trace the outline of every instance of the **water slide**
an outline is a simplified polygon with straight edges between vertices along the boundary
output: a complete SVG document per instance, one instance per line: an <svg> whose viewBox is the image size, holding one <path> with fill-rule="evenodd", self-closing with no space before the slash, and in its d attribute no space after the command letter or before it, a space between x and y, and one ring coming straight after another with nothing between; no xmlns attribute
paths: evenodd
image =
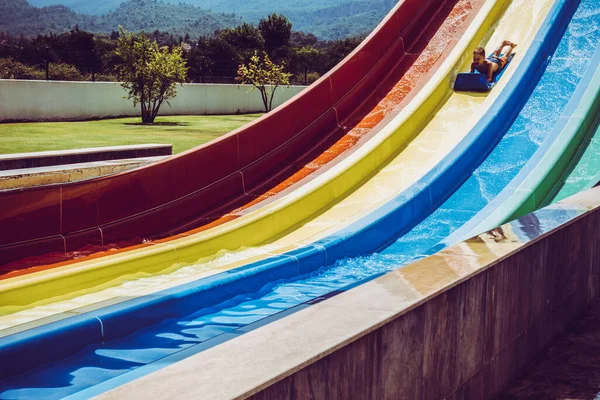
<svg viewBox="0 0 600 400"><path fill-rule="evenodd" d="M148 240L167 237L171 240L239 217L257 202L265 203L285 194L286 189L309 175L315 176L334 159L342 159L363 139L376 133L380 121L420 83L420 78L427 74L455 43L454 34L463 30L465 22L480 6L481 0L461 1L463 8L452 26L446 27L447 37L437 39L438 48L423 49L458 1L430 1L407 0L399 3L367 40L341 63L300 95L262 118L213 142L150 166L112 176L82 182L21 190L0 194L0 209L11 210L0 215L0 264L5 272L59 260L105 249L139 245ZM48 254L52 256L26 260L22 259Z"/></svg>
<svg viewBox="0 0 600 400"><path fill-rule="evenodd" d="M325 272L314 277L310 277L305 280L313 280L312 285L304 288L305 292L303 295L307 298L309 297L308 292L312 291L312 297L317 296L325 294L322 284L325 282L333 282L336 284L342 284L341 288L345 284L352 283L348 276L341 276L335 274L339 274L339 268L344 266L348 267L348 261L346 264L342 263L336 266L338 268L338 272L331 272L336 270L334 268L330 269ZM121 360L123 368L130 368L135 369L139 364L141 360L134 355L131 355L131 352L125 352L121 349L115 348L110 349L105 349L105 352L101 351L98 357L103 358L101 357L107 358L105 357ZM186 325L186 329L187 329L186 333L190 333L194 325L198 327L198 329L203 328L205 332L212 328L216 332L220 332L222 333L231 330L236 325L233 323L229 325L225 322L220 325L222 329L220 330L216 328L220 324L216 322L220 319L217 318L210 320L210 316L208 318L205 312L199 319L195 320L192 319L192 325ZM355 279L359 277L358 282L361 278L365 278L369 276L369 273L373 274L374 273L381 273L379 272L374 272L372 264L376 264L381 263L381 259L375 261L368 259L360 259L356 260L352 260L349 262L355 262L354 266L356 267L357 263L368 268L359 268L359 272L355 270L358 268L353 268L356 276L352 276L354 282L358 281ZM277 307L283 308L281 305L277 306L272 306L273 302L274 304L274 298L267 295L266 299L262 299L263 304L262 305L263 309L258 309L254 308L253 311L256 311L252 314L251 312L250 314L246 313L245 315L247 319L258 318L265 315L263 311L267 304L277 309ZM499 30L499 34L503 34L504 32L497 28L502 26L502 21L506 22L512 20L510 12L511 10L510 8L507 16L505 14L504 18L499 21L499 26L496 27L497 30ZM525 15L526 15L525 10L522 5L518 4L516 1L513 5L512 11L513 13L518 11ZM154 357L164 355L163 351L165 346L163 344L160 349L155 347ZM185 338L180 337L181 341L176 344L172 350L175 351L181 348L182 344L186 342ZM395 264L397 266L400 259L397 257L391 257L388 261L392 260ZM236 309L229 309L230 313L229 316L232 317L235 313ZM206 321L211 321L213 324L206 324L202 323L202 317ZM132 341L124 344L125 349L128 345L132 345ZM294 293L287 293L289 299L290 297L294 297ZM537 17L541 20L546 13L542 12L542 15ZM129 359L125 361L125 353L129 354ZM524 43L524 47L526 47L526 40L522 40L519 44ZM220 314L221 322L226 315ZM536 10L537 12L529 14L530 16L533 14L539 14L539 10ZM532 27L534 33L537 29L537 26ZM196 300L201 302L195 304L203 304L201 300L197 298ZM556 25L560 22L565 22L559 19L557 23L555 20ZM539 32L536 38L539 44ZM389 257L394 252L390 253L388 251L387 256ZM167 310L169 308L163 305L164 306L163 310ZM168 314L163 314L163 319L167 315L171 315L167 313ZM243 307L240 307L238 310L239 311L245 308ZM371 214L373 214L373 210L370 210L369 214ZM178 289L179 294L181 295L181 289ZM163 332L171 331L167 329L162 331ZM190 340L187 344L191 344L193 341ZM555 6L554 12L556 12L556 4ZM278 297L276 301L281 301ZM156 335L160 338L160 333ZM390 247L394 248L396 244ZM247 309L248 304L246 304L245 307ZM111 329L116 330L113 326ZM370 187L371 191L374 187ZM331 288L330 284L327 288ZM180 320L176 325L180 324ZM94 330L94 329L90 327L90 330ZM299 300L304 300L301 297ZM103 321L105 316L102 316ZM295 284L293 283L290 285L292 286ZM378 211L381 207L377 208ZM382 254L386 254L384 251ZM320 282L321 286L318 286ZM313 288L310 290L307 288ZM284 292L279 294L285 294ZM325 261L325 266L327 263ZM117 345L113 347L118 347ZM443 110L443 107L440 109ZM506 99L504 102L506 103ZM371 215L371 219L373 216ZM164 329L164 325L162 328ZM515 79L516 77L512 78ZM502 103L502 101L499 102ZM288 287L289 290L289 284Z"/></svg>
<svg viewBox="0 0 600 400"><path fill-rule="evenodd" d="M237 219L205 231L180 237L169 241L145 245L138 249L111 256L54 268L39 270L32 274L5 277L0 285L5 307L1 307L3 312L12 312L16 306L24 306L59 296L72 296L77 292L117 281L130 279L133 274L145 274L161 272L174 268L181 269L179 264L196 262L200 257L210 257L223 249L235 250L242 246L257 245L285 233L295 224L299 224L319 211L343 199L345 195L400 150L404 150L404 159L415 159L427 152L418 148L419 143L416 139L419 121L425 120L449 91L449 79L458 62L464 68L462 57L470 46L474 35L482 36L506 2L489 1L478 15L479 22L472 25L471 34L460 40L461 50L449 54L455 62L448 62L448 57L440 57L453 41L457 31L475 9L471 3L463 1L456 4L440 29L414 64L417 71L431 63L431 57L446 61L429 83L404 107L402 103L386 117L391 119L366 143L342 161L286 196L264 207L260 207ZM408 184L416 181L421 173L450 149L444 148L434 157L430 157L430 164L419 165L419 170L402 174ZM278 245L280 253L290 249L297 240L288 236L288 245ZM349 212L360 211L360 204L350 203L350 207L339 206ZM396 12L394 10L381 26L385 27ZM329 225L347 216L339 214ZM462 132L448 136L458 140ZM271 255L269 248L264 248L262 254ZM377 200L367 193L365 200ZM418 135L421 140L427 140L425 135ZM80 278L85 270L85 279ZM419 108L413 103L425 106ZM376 31L371 37L377 37ZM406 146L409 141L412 146Z"/></svg>

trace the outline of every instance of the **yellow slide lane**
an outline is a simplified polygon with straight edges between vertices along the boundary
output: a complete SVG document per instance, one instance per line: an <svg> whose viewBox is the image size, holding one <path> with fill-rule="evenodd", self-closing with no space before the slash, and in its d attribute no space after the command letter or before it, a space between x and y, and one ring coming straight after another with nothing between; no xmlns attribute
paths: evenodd
<svg viewBox="0 0 600 400"><path fill-rule="evenodd" d="M352 155L308 184L267 206L254 211L239 219L207 231L150 248L138 250L11 279L0 282L0 321L0 328L28 328L30 322L41 318L43 322L72 315L61 312L82 312L160 290L285 252L321 238L362 217L406 189L430 170L460 142L494 101L516 69L552 3L548 0L532 2L521 0L514 1L506 10L507 0L488 0L448 59L446 63L418 94L384 129ZM456 73L468 69L473 47L483 44L489 52L505 38L519 43L518 52L502 79L490 94L466 94L452 93L451 84ZM260 248L242 250L216 257L223 250L261 244L279 235L278 240ZM286 235L282 234L320 212L316 218ZM187 265L201 257L210 257L197 265ZM384 168L372 174L390 159Z"/></svg>

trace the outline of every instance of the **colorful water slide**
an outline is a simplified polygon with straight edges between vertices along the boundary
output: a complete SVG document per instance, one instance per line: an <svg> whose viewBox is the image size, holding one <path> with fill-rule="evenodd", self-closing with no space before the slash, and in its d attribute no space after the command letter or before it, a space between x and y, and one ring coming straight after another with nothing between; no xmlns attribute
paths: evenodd
<svg viewBox="0 0 600 400"><path fill-rule="evenodd" d="M117 304L120 310L110 309L97 309L92 313L87 314L83 313L69 321L59 321L58 325L54 326L55 331L47 336L62 337L61 344L55 348L61 351L73 351L69 346L77 346L81 344L81 339L93 342L98 339L96 334L76 334L77 329L73 329L73 322L84 330L89 328L92 331L97 328L98 320L102 321L102 332L103 338L107 340L123 334L134 325L136 320L139 322L143 319L147 323L158 315L162 318L172 316L173 310L170 306L174 305L176 297L179 301L176 308L178 313L189 311L189 307L197 307L198 302L179 302L188 295L187 291L191 285L196 289L204 285L204 288L220 289L222 292L220 296L229 296L240 288L234 285L240 285L250 287L255 284L248 285L248 280L241 283L239 278L244 275L252 275L252 265L239 273L232 273L219 276L215 276L212 282L206 281L202 284L195 282L186 288L176 288L168 294L161 293L159 297L156 293L152 296L131 300L128 305L130 311L135 308L135 315L129 314L123 314L121 305ZM541 23L551 4L550 2L534 5L515 2L508 10L498 21L496 28L496 35L502 37L507 29L518 32L520 44L525 52L534 38L534 35ZM398 181L398 166L410 166L410 157L407 157L405 153L400 153L389 165L392 166L387 170L384 168L379 175L379 180L373 179L363 186L367 188L358 195L357 199L369 199L368 193L373 193L373 189L385 182L393 182L395 186ZM258 281L266 279L277 279L281 273L285 274L289 274L292 269L298 274L298 261L294 262L289 262L295 260L299 260L302 256L298 253L294 256L287 255L276 260L271 260L273 268L263 268L263 273L253 276ZM479 105L479 107L473 107L472 112L476 115L471 122L474 126L478 121L477 117L485 114L488 106L494 103L502 89L501 85L505 85L510 80L506 79L503 84L496 87L497 91L488 96L479 97L466 103L468 106ZM19 338L6 339L13 340L11 345L4 348L7 352L17 349L23 350L31 344L31 339L39 343L37 331L34 329L23 333ZM471 39L465 39L463 48L459 52L456 63L450 67L452 71L461 70L468 64L469 55L473 42L481 44L481 40ZM437 112L438 120L434 119L429 122L441 123L440 119L446 120L452 118L447 116L448 114L441 112L444 110L449 111L445 107L455 106L457 103L465 105L465 96L452 94L449 98L444 96L447 100ZM525 87L523 76L531 72L534 73L540 69L534 62L546 59L542 57L529 56L527 65L516 80L516 84L512 85L514 91L519 87ZM354 218L358 218L362 216L364 202L354 201L345 204L354 204L353 208L360 211L350 215ZM205 292L201 295L208 303L216 301L223 297L215 296L214 290ZM446 131L446 138L455 140L459 142L463 139L468 132L461 131L454 136L450 132ZM484 32L490 27L491 23L487 25L480 21L480 25L475 28L482 38ZM448 153L448 149L443 145L438 144L439 152L435 155L441 158ZM309 258L305 257L303 259L307 261L307 266L317 261L323 265L323 257L321 252L320 260L314 260L320 257ZM489 11L482 18L487 21L491 18L496 20L497 16L492 15ZM518 55L513 62L516 69L523 58ZM463 146L462 153L464 155L466 151L473 148L471 142L467 145ZM543 51L544 45L534 47L534 53L539 56L538 51ZM439 87L445 87L446 93L450 90L446 79L442 79L441 82L446 82L446 85L436 85ZM331 224L331 229L342 222L338 219L332 219L335 223ZM488 142L484 141L480 145L482 149L487 142L493 147L494 140ZM432 158L427 162L439 163L439 158ZM492 41L502 40L493 36L485 40ZM453 131L457 122L454 120L454 125L446 128ZM514 71L507 71L507 78L513 75ZM371 207L377 207L377 202L369 202ZM154 306L152 312L154 316L150 316L149 307ZM457 118L463 117L454 109ZM428 170L426 167L420 174L425 174ZM501 103L505 106L509 103L505 100ZM171 300L164 301L169 296L173 296ZM352 198L355 194L350 195L345 201ZM65 334L68 335L70 340L65 340ZM488 120L494 120L493 116L489 116ZM391 196L392 202L396 201L394 196ZM396 159L400 160L395 165L394 163ZM317 232L328 232L326 229ZM220 279L218 285L213 284ZM465 164L458 163L459 166L464 166ZM355 192L359 194L362 188ZM454 103L451 99L455 96ZM315 249L314 245L309 250ZM224 281L224 276L229 276ZM328 265L326 259L324 265ZM161 312L157 313L157 307ZM441 173L440 177L446 176ZM313 236L308 238L314 240ZM479 135L472 135L478 138ZM522 27L520 31L517 27ZM505 121L507 116L503 116ZM486 126L484 122L481 126ZM398 195L397 190L394 195ZM284 262L288 265L283 266ZM423 132L427 132L426 128ZM435 138L440 136L432 136ZM451 159L455 160L455 156ZM431 192L424 192L428 194ZM73 313L69 315L72 317ZM78 339L74 340L76 336Z"/></svg>
<svg viewBox="0 0 600 400"><path fill-rule="evenodd" d="M475 35L482 37L507 2L489 1L477 16L478 22L473 24L470 35L460 41L461 49L450 54L454 61L444 64L444 69L436 72L437 78L421 90L415 100L427 107L418 108L412 100L369 141L341 162L291 194L267 206L256 210L238 219L201 233L105 258L2 280L2 297L7 300L3 311L60 296L73 296L75 292L114 282L131 279L132 274L146 274L181 267L173 264L196 261L203 256L210 256L222 249L236 249L243 245L255 245L286 232L289 227L302 222L319 210L341 200L346 193L360 183L391 156L404 147L417 134L418 122L428 118L431 112L449 91L449 79L456 68L464 68L463 54L468 53L473 41L479 42ZM414 146L404 151L404 159L409 161L424 155L430 160L428 164L419 165L418 173L423 173L448 151L449 147L441 147L436 155L428 155L426 147L420 150ZM456 6L442 33L446 41L451 39L456 27L456 21L464 21L464 10ZM420 175L407 172L403 175L407 184L414 182ZM287 245L281 246L282 252L296 244L295 238L288 238ZM458 132L447 137L458 142L464 132ZM360 204L345 208L349 211L361 211ZM371 194L360 194L365 200L375 200ZM338 215L333 223L345 216ZM270 255L268 248L262 252ZM80 278L85 271L85 279ZM392 178L388 172L388 179Z"/></svg>
<svg viewBox="0 0 600 400"><path fill-rule="evenodd" d="M138 276L175 269L174 277L181 278L181 266L175 264L211 255L221 249L234 249L253 240L257 244L282 231L279 222L295 218L301 221L317 206L322 207L330 204L346 190L361 182L371 171L400 149L401 153L365 187L293 233L262 249L258 256L219 268L227 269L274 255L288 261L293 254L276 255L301 247L304 243L299 240L303 237L307 241L315 241L315 235L323 236L343 221L347 224L407 188L436 164L465 136L468 131L453 129L462 117L455 109L462 108L463 115L472 112L470 123L474 124L487 110L501 89L487 96L473 98L463 94L452 95L449 99L451 78L455 72L467 68L470 49L480 42L507 2L490 1L486 4L469 30L444 66L411 103L406 107L375 137L350 156L318 178L280 201L246 216L241 229L242 218L198 235L172 241L167 245L155 246L105 258L3 280L0 286L0 298L4 299L2 313L8 313L45 302L53 302L104 289L103 285L117 285ZM425 129L403 150L403 144L417 133L419 122L428 119L441 100L445 100L443 110L454 108L452 119L440 111L430 124L443 125L448 121L454 121L453 125L431 129ZM522 48L526 49L536 31L535 27L524 30ZM373 189L384 185L393 189L386 196L372 197ZM522 18L528 18L534 13L539 14L539 6L531 6ZM205 266L186 269L206 276ZM517 66L521 59L518 55L512 65ZM476 104L480 105L476 113L472 111ZM398 181L399 170L404 181ZM445 140L443 146L439 139L442 135Z"/></svg>
<svg viewBox="0 0 600 400"><path fill-rule="evenodd" d="M160 237L181 233L217 221L226 221L239 217L238 207L271 198L352 146L363 136L369 134L389 110L385 108L405 95L418 83L419 74L414 73L392 94L394 87L413 63L440 23L457 1L407 0L399 3L367 40L341 63L315 84L283 106L254 122L220 139L154 165L129 172L84 182L21 190L0 195L0 209L11 211L0 214L0 265L30 256L51 253L68 253L86 246L103 246L113 243L141 243L143 239ZM445 45L429 54L420 54L429 58L421 66L425 73L452 44L452 31ZM463 1L465 15L478 8L481 1ZM31 264L19 262L10 267L17 268ZM394 98L382 101L390 93ZM377 112L368 113L379 105Z"/></svg>
<svg viewBox="0 0 600 400"><path fill-rule="evenodd" d="M300 290L300 285L292 282L274 296L269 293L258 301L242 299L237 301L239 306L230 307L227 311L208 316L206 311L193 315L194 311L198 311L199 305L206 306L219 299L215 292L219 290L229 297L244 292L240 287L234 287L227 282L220 281L220 285L193 298L188 293L199 286L197 281L185 288L176 288L169 293L154 293L151 300L155 304L143 304L141 299L128 306L136 312L119 315L115 307L93 312L103 323L103 334L107 340L123 334L132 319L147 320L154 318L151 313L158 314L162 317L174 317L176 312L187 314L183 320L167 321L159 327L135 335L126 340L84 353L77 361L71 360L67 362L68 367L63 363L51 369L53 378L65 376L65 371L78 371L75 377L82 378L68 383L67 393L75 387L81 388L82 382L93 375L85 370L99 372L96 367L119 382L124 382L116 377L125 369L133 370L144 364L153 363L149 360L162 359L167 354L176 354L169 360L165 360L161 363L155 363L148 369L157 368L157 364L163 365L194 351L200 351L202 346L194 346L199 342L205 342L207 337L223 335L219 340L224 340L243 332L235 332L236 328L246 323L264 318L267 309L273 313L284 309L286 300L294 304L328 293L323 289L330 289L336 285L342 287L347 284L354 284L361 279L373 276L374 264L368 259L357 259L343 262L321 274L314 276L304 276L304 280L309 282ZM549 27L565 24L565 15L569 14L566 1L557 3L546 26L542 28L542 32ZM93 337L99 330L92 325L92 320L80 315L77 320L84 329L79 329L80 335L75 334L74 330L67 331L71 339L85 335L86 327L90 329L88 334ZM15 387L27 387L32 388L13 392L20 393L36 392L47 395L52 392L44 385L30 383ZM242 273L264 283L278 278L275 274L268 276L252 276L252 266ZM517 2L513 9L509 9L504 21L512 20L513 13L520 12L525 15L525 9ZM349 263L354 263L354 276L340 275L340 269L347 268ZM24 343L28 341L27 335L31 334L31 340L39 340L41 336L35 336L36 332L28 332L19 338ZM544 45L539 32L535 39L540 45L537 50L541 52ZM19 349L21 354L25 354L15 339L13 348ZM39 380L44 373L48 377L48 370L37 371ZM370 219L375 219L379 216L374 212L369 215ZM246 280L243 287L256 285ZM211 282L203 281L204 287L209 288ZM397 266L399 257L390 260ZM549 33L548 39L561 34ZM502 98L502 103L507 104L509 99ZM135 352L131 349L143 349L143 352ZM530 63L539 57L531 56ZM80 396L94 395L93 391ZM64 344L56 349L65 350ZM65 320L60 328L66 328ZM27 352L31 352L33 347L28 347ZM109 381L108 386L117 384ZM298 269L298 263L291 266ZM535 15L540 18L539 13L530 13ZM153 337L156 341L147 341ZM541 55L534 50L534 55ZM56 394L55 384L52 389ZM29 376L22 379L33 379ZM272 288L268 286L267 293ZM133 373L135 377L140 373ZM157 300L162 297L162 302Z"/></svg>

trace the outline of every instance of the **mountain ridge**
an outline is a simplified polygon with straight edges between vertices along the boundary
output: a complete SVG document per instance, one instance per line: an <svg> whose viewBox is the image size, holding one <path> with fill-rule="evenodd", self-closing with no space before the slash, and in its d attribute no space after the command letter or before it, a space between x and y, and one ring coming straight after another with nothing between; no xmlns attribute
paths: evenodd
<svg viewBox="0 0 600 400"><path fill-rule="evenodd" d="M25 0L0 0L0 32L6 32L15 35L33 36L38 34L53 33L60 33L68 31L77 25L84 30L95 33L108 33L118 30L118 26L122 25L125 29L136 32L141 30L152 31L156 30L167 31L175 35L184 35L188 33L193 37L212 35L215 30L235 26L241 22L232 15L215 13L187 4L173 5L152 0L128 0L121 3L115 10L99 16L78 13L63 5L51 5L40 8L32 6Z"/></svg>
<svg viewBox="0 0 600 400"><path fill-rule="evenodd" d="M151 7L148 2L156 8L160 8L162 15L152 14L153 18L146 18L146 30L165 30L178 35L188 33L183 31L187 23L175 24L169 29L156 22L169 14L180 15L191 12L189 7L196 7L206 20L214 20L211 29L218 25L220 29L237 25L242 21L254 23L272 13L282 14L289 18L295 30L313 33L321 39L338 39L367 32L373 29L392 7L396 4L396 0L326 0L308 0L301 2L294 0L281 0L275 3L270 0L256 0L249 2L238 0L142 0L138 2L133 1L142 11L136 14L145 15L149 13L146 9ZM30 6L43 7L61 5L72 11L76 11L81 18L93 21L106 29L108 25L118 23L118 18L135 19L123 13L128 11L121 8L123 4L130 4L133 0L105 0L101 2L91 2L87 0L29 0ZM128 29L135 30L145 22L139 20L136 26ZM195 31L189 32L192 36L198 30L195 26ZM189 10L182 13L183 9Z"/></svg>

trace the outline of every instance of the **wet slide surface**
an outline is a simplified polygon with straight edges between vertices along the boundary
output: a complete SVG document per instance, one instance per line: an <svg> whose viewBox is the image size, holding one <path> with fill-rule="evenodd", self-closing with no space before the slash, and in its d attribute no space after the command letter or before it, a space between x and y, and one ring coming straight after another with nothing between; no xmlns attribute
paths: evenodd
<svg viewBox="0 0 600 400"><path fill-rule="evenodd" d="M406 0L395 9L376 33L346 60L323 78L285 106L249 125L212 143L153 166L128 173L83 183L43 189L21 191L0 197L0 206L11 211L0 221L6 228L0 235L0 264L10 263L0 270L5 272L94 253L112 242L116 248L141 243L144 238L157 238L179 233L205 229L238 218L245 209L272 197L316 171L353 147L379 123L417 84L435 63L447 46L424 48L458 1L452 0L443 3ZM461 2L466 15L478 1ZM53 256L23 260L25 256L53 252ZM421 35L420 30L429 23L429 28ZM419 56L419 65L410 68Z"/></svg>
<svg viewBox="0 0 600 400"><path fill-rule="evenodd" d="M335 270L333 275L328 273L336 268L314 274L307 278L307 282L295 281L288 284L276 285L273 292L266 293L264 298L255 303L251 301L239 303L247 298L245 297L237 298L233 301L238 304L231 308L224 310L218 315L207 315L205 310L184 320L172 321L171 327L162 326L162 332L149 335L159 337L165 341L158 348L141 342L124 344L129 350L115 349L115 351L100 351L99 357L106 357L110 359L119 360L121 366L128 370L127 364L133 369L140 365L140 360L146 356L152 358L163 357L166 353L179 350L205 340L211 331L218 335L225 332L231 332L248 323L259 319L285 308L289 308L293 304L299 304L308 299L331 291L336 286L341 288L371 274L376 274L377 262L373 263L368 258L352 259L355 273L350 276L335 276L341 272ZM135 355L135 351L131 351L131 345L140 350L138 359ZM291 304L282 299L279 294L287 294ZM83 373L88 367L81 367L78 371ZM166 344L172 339L173 346ZM127 362L122 363L126 358ZM271 285L265 289L270 289Z"/></svg>

